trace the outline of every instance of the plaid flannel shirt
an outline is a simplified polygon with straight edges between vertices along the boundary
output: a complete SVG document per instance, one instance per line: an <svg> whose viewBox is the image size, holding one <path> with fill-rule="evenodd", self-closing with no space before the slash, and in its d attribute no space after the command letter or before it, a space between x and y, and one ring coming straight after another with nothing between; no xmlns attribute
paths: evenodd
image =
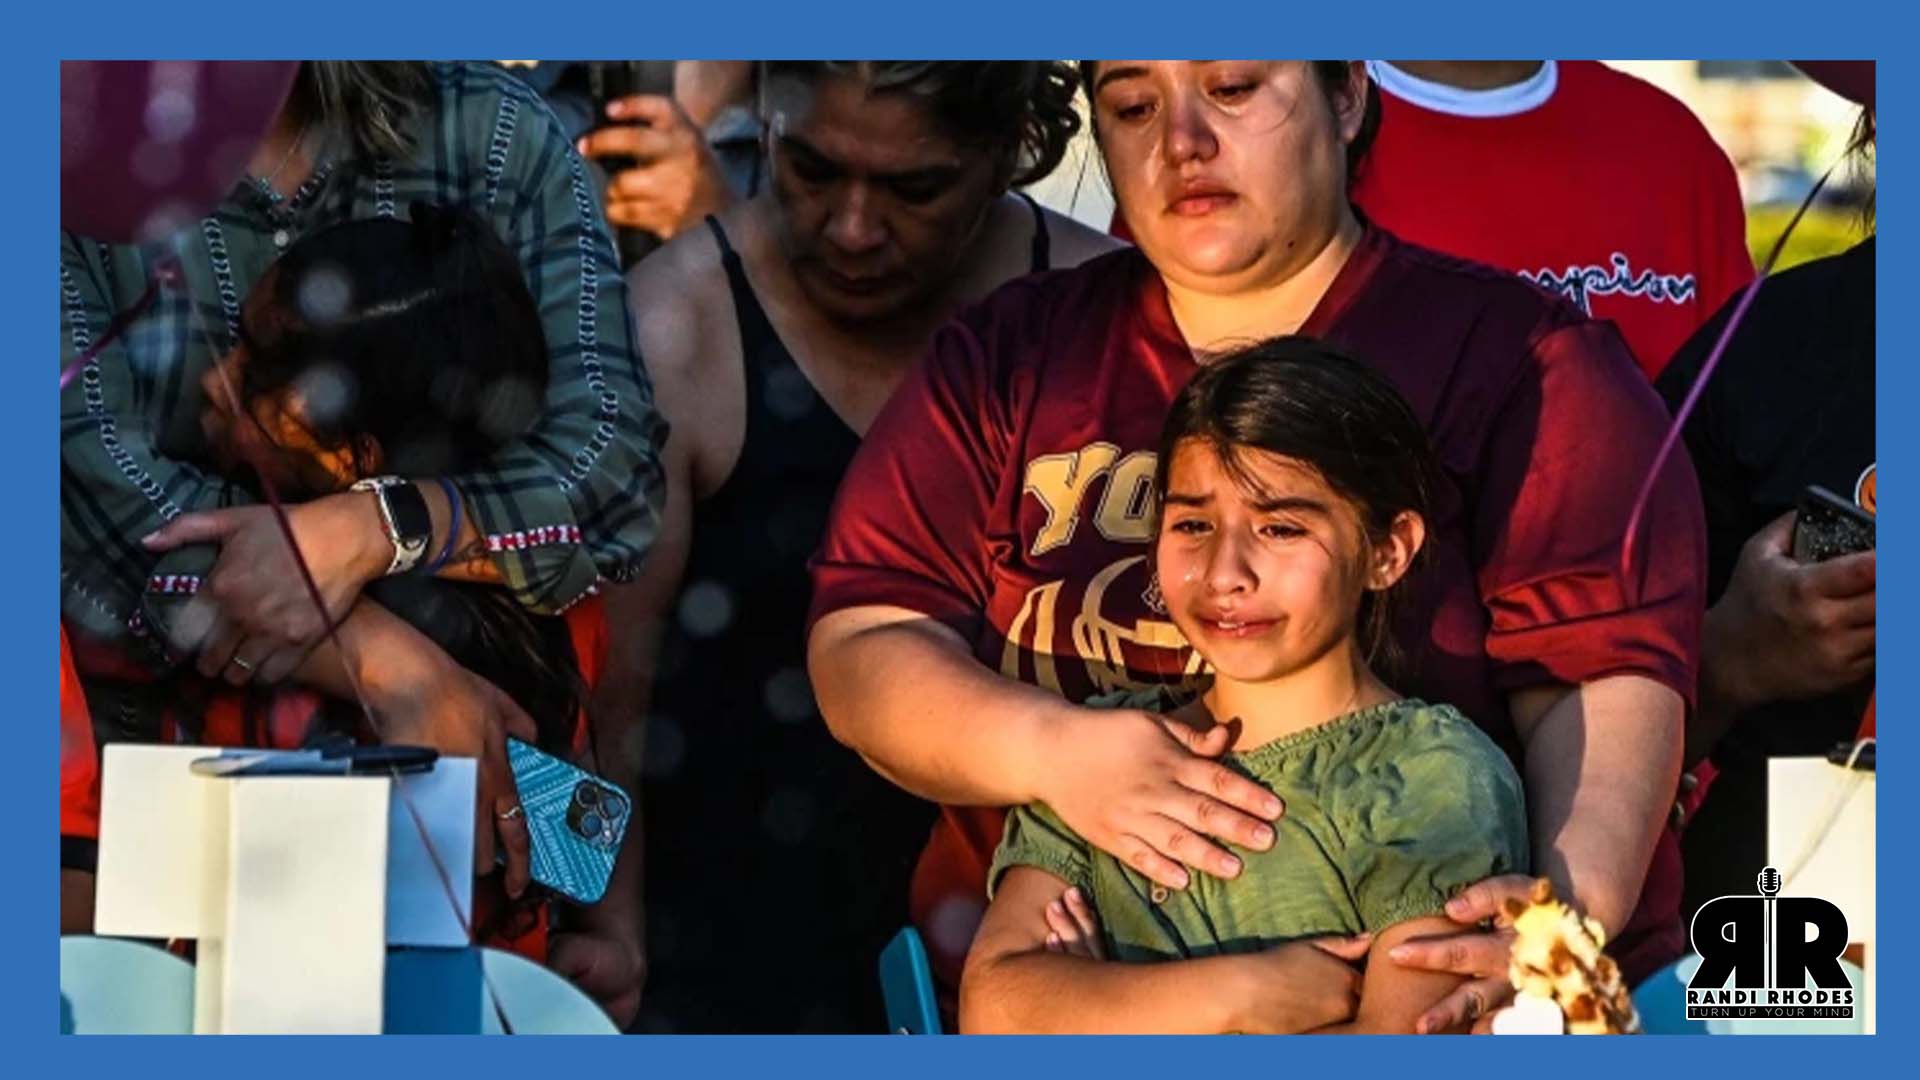
<svg viewBox="0 0 1920 1080"><path fill-rule="evenodd" d="M475 471L454 478L514 597L534 611L557 613L596 589L601 578L628 580L657 533L664 482L658 454L667 433L633 343L626 292L593 183L552 111L524 84L490 64L435 63L432 100L415 123L411 158L323 162L299 192L284 200L254 180L243 180L211 216L168 241L183 273L121 336L80 369L61 396L61 579L63 620L92 637L119 642L151 638L175 599L194 591L218 554L210 544L153 556L139 539L181 513L231 503L234 488L197 463L207 461L199 422L201 373L234 343L241 305L250 286L294 239L331 223L364 217L405 215L412 200L471 205L483 212L518 256L543 321L552 363L544 413L531 431ZM132 307L147 287L154 264L147 251L61 235L62 370L98 339L115 313Z"/></svg>

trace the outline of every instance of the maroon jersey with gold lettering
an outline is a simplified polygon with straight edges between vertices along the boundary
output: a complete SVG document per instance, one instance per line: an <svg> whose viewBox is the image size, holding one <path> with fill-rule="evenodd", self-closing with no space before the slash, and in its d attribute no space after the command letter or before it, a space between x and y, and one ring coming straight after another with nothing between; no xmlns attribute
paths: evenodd
<svg viewBox="0 0 1920 1080"><path fill-rule="evenodd" d="M1657 486L1631 588L1619 572L1621 539L1630 505L1667 423L1667 414L1614 329L1502 272L1409 246L1370 228L1301 332L1331 341L1388 376L1425 424L1448 480L1429 523L1429 564L1395 626L1407 669L1396 689L1459 707L1510 749L1517 747L1504 696L1514 689L1635 672L1693 697L1705 556L1699 496L1684 454L1672 459ZM1170 400L1196 369L1154 270L1130 248L1074 268L1013 282L951 323L876 421L841 486L814 573L813 617L861 604L907 607L961 629L983 664L1078 701L1096 692L1196 678L1203 667L1174 625L1147 604L1155 447ZM948 808L915 875L914 913L944 974L954 974L984 905L984 874L1001 829L999 811ZM1677 934L1678 882L1661 912Z"/></svg>

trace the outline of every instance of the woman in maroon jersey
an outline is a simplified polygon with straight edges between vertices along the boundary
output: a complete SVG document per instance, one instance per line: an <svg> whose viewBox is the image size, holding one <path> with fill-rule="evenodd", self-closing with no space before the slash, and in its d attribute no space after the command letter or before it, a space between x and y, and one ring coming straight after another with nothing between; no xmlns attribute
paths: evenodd
<svg viewBox="0 0 1920 1080"><path fill-rule="evenodd" d="M1143 712L1094 712L1074 704L1093 693L1203 678L1202 664L1161 612L1148 558L1155 435L1172 396L1207 357L1242 342L1293 332L1327 339L1382 371L1422 417L1446 473L1432 522L1433 565L1395 627L1411 694L1456 705L1508 748L1524 768L1537 866L1604 923L1629 974L1646 974L1681 952L1677 881L1647 878L1675 792L1683 717L1697 665L1703 550L1698 491L1684 459L1667 465L1653 496L1645 548L1622 560L1624 520L1667 421L1616 332L1507 274L1407 246L1357 217L1346 197L1347 175L1371 136L1371 89L1358 62L1099 62L1084 65L1097 135L1117 201L1140 247L1011 284L949 325L873 426L845 481L816 568L809 666L824 714L837 735L898 784L950 805L915 875L914 909L941 974L951 979L977 925L1000 814L983 808L1042 800L1078 832L1170 889L1184 887L1192 870L1232 878L1240 864L1224 845L1264 850L1284 823L1281 800L1213 761L1226 744ZM1462 933L1374 958L1471 976L1421 1020L1425 1031L1481 1019L1506 996L1506 933L1474 929L1525 883L1502 877L1472 886L1448 908Z"/></svg>

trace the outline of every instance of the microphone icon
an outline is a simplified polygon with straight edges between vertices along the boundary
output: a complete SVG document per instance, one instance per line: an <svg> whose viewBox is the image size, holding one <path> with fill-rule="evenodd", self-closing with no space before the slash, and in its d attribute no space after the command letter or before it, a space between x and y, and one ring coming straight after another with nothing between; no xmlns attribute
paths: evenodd
<svg viewBox="0 0 1920 1080"><path fill-rule="evenodd" d="M1763 945L1765 950L1764 987L1772 990L1777 984L1776 955L1775 951L1778 929L1776 920L1775 899L1782 886L1781 874L1776 867L1766 865L1757 877L1758 890L1764 898Z"/></svg>

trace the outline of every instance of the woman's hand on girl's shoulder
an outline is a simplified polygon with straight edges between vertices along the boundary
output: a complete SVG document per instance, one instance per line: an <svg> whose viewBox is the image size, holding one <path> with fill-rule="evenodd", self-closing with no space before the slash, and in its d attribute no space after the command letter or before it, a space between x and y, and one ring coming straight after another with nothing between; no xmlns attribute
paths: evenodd
<svg viewBox="0 0 1920 1080"><path fill-rule="evenodd" d="M1271 847L1275 835L1271 823L1284 813L1284 804L1272 792L1216 761L1232 740L1227 724L1200 731L1165 716L1136 709L1088 709L1073 707L1054 727L1041 799L1090 844L1118 858L1167 888L1186 888L1190 867L1227 880L1240 874L1241 861L1212 841L1216 840L1257 851Z"/></svg>

